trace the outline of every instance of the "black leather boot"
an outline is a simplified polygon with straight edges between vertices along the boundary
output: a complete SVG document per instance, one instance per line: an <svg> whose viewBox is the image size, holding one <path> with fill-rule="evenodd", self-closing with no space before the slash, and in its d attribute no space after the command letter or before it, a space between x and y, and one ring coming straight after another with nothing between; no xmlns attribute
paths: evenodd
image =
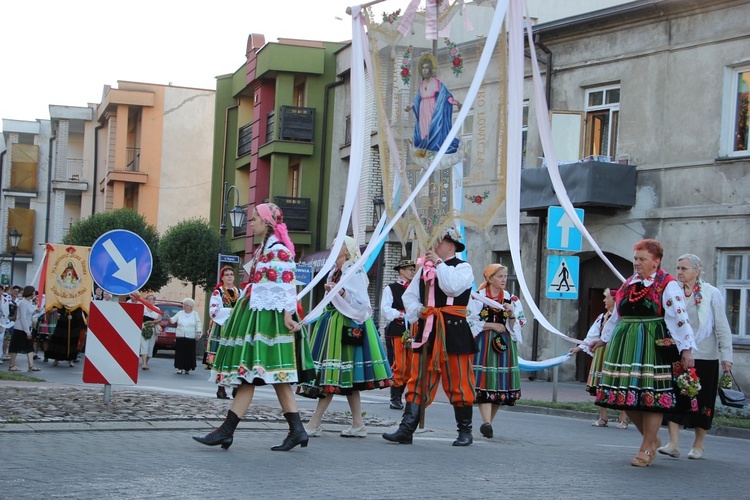
<svg viewBox="0 0 750 500"><path fill-rule="evenodd" d="M382 437L387 440L393 442L397 442L401 444L412 444L412 440L413 434L416 430L419 420L420 406L415 403L407 402L405 408L401 422L396 432L392 433L383 433Z"/></svg>
<svg viewBox="0 0 750 500"><path fill-rule="evenodd" d="M472 425L473 407L471 406L457 407L454 406L454 412L458 430L458 438L451 444L454 446L468 446L473 443L472 432Z"/></svg>
<svg viewBox="0 0 750 500"><path fill-rule="evenodd" d="M405 385L395 387L397 386L391 386L390 391L390 409L403 410L404 406L401 400L403 393L405 389Z"/></svg>
<svg viewBox="0 0 750 500"><path fill-rule="evenodd" d="M302 448L307 447L309 438L301 421L299 412L295 412L293 413L284 413L284 416L288 423L290 430L287 436L281 445L278 445L271 448L274 451L288 451L300 444Z"/></svg>
<svg viewBox="0 0 750 500"><path fill-rule="evenodd" d="M223 386L219 386L216 394L218 399L229 399L229 397L226 392L225 388Z"/></svg>
<svg viewBox="0 0 750 500"><path fill-rule="evenodd" d="M240 418L230 409L225 420L221 426L207 435L202 437L198 436L193 436L193 439L203 444L211 446L221 445L222 449L227 450L231 445L233 441L233 435L236 428L240 421Z"/></svg>

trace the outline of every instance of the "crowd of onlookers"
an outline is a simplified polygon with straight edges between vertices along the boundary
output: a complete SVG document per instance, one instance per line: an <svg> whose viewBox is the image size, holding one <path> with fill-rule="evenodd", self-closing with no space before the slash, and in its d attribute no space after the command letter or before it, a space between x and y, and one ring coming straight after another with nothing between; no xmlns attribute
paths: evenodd
<svg viewBox="0 0 750 500"><path fill-rule="evenodd" d="M80 309L71 312L54 308L46 312L40 300L38 291L32 286L0 285L0 336L2 336L2 355L0 365L9 360L8 371L19 371L23 369L16 364L18 355L26 355L28 363L27 371L41 371L33 362L40 360L46 363L51 360L54 366L58 366L61 361L66 362L70 368L79 362L84 348L86 324ZM96 287L93 300L113 301L113 295ZM53 336L57 329L61 335ZM62 319L59 328L58 322Z"/></svg>

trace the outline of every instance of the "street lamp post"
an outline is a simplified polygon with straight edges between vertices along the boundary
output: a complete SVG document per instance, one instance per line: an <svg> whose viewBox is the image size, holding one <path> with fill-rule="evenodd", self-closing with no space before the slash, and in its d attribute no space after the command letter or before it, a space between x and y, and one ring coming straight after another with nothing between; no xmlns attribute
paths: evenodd
<svg viewBox="0 0 750 500"><path fill-rule="evenodd" d="M227 229L227 217L229 216L231 226L235 230L242 228L245 224L246 219L246 215L243 207L237 204L230 210L228 210L229 195L234 189L236 198L235 202L239 200L239 189L234 185L229 186L227 181L224 184L224 193L223 204L220 228L220 252L218 266L220 273L221 263L221 257L225 251L225 241Z"/></svg>
<svg viewBox="0 0 750 500"><path fill-rule="evenodd" d="M245 223L246 216L242 206L236 204L232 210L228 212L228 204L230 192L234 189L237 200L239 199L239 191L237 187L233 185L229 186L227 182L224 183L224 194L222 214L220 229L221 244L220 249L222 254L225 249L225 238L227 230L227 216L229 215L231 225L234 230L241 228Z"/></svg>
<svg viewBox="0 0 750 500"><path fill-rule="evenodd" d="M379 320L383 282L383 271L385 248L385 243L383 243L375 263L377 274L375 297L375 307L373 313L373 319L377 328L379 328ZM383 196L378 196L373 199L374 212L373 213L373 226L376 226L382 217L385 209L385 205Z"/></svg>
<svg viewBox="0 0 750 500"><path fill-rule="evenodd" d="M11 287L13 286L14 276L14 268L15 258L22 235L15 227L8 235L9 243L9 249L11 256L11 268L10 283Z"/></svg>

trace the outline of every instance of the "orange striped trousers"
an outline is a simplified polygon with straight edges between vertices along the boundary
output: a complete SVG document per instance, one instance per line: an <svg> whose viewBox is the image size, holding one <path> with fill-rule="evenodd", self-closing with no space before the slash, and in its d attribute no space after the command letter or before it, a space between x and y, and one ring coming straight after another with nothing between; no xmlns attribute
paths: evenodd
<svg viewBox="0 0 750 500"><path fill-rule="evenodd" d="M405 342L400 338L393 338L393 360L392 369L394 386L398 387L406 385L411 375L412 359L413 353L412 349L405 348Z"/></svg>
<svg viewBox="0 0 750 500"><path fill-rule="evenodd" d="M472 406L475 400L475 377L472 369L474 354L457 354L447 353L445 361L440 363L440 372L434 370L432 357L428 350L434 348L434 345L424 347L420 353L413 352L411 362L411 373L407 385L405 401L423 405L426 409L434 400L439 382L442 381L443 389L449 399L451 405L459 407Z"/></svg>

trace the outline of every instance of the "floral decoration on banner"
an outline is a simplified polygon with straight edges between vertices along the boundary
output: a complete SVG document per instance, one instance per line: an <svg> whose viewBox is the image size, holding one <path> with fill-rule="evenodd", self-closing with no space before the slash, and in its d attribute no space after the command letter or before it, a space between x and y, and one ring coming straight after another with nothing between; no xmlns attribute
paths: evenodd
<svg viewBox="0 0 750 500"><path fill-rule="evenodd" d="M405 85L410 85L411 67L411 60L413 48L410 44L403 56L400 73L402 80Z"/></svg>
<svg viewBox="0 0 750 500"><path fill-rule="evenodd" d="M684 371L677 377L677 384L680 389L682 395L688 396L692 398L698 395L698 394L701 389L700 381L695 368L691 368Z"/></svg>
<svg viewBox="0 0 750 500"><path fill-rule="evenodd" d="M452 42L449 38L445 38L445 43L449 49L451 65L451 67L456 77L457 77L462 73L463 69L463 60L461 55L457 47L456 43Z"/></svg>
<svg viewBox="0 0 750 500"><path fill-rule="evenodd" d="M429 217L425 215L420 215L420 220L424 226L424 227L428 229L432 227L433 225L437 224L439 217L436 215Z"/></svg>
<svg viewBox="0 0 750 500"><path fill-rule="evenodd" d="M401 12L401 9L396 10L396 11L389 14L385 12L383 12L382 16L383 22L387 22L391 24L392 24L398 19Z"/></svg>
<svg viewBox="0 0 750 500"><path fill-rule="evenodd" d="M472 203L481 205L488 197L489 199L490 191L486 190L483 195L465 195L465 198L471 202Z"/></svg>

